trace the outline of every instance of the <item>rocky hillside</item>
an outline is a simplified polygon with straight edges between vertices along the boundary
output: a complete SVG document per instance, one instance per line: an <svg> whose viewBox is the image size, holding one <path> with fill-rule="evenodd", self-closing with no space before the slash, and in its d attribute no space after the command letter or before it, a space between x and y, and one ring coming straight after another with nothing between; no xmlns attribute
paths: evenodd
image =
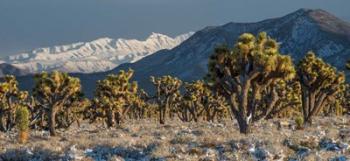
<svg viewBox="0 0 350 161"><path fill-rule="evenodd" d="M96 81L103 78L110 73L115 73L122 69L132 68L136 71L135 78L143 88L152 89L149 80L149 76L174 75L186 81L200 79L206 74L208 58L212 53L214 48L218 45L225 44L232 46L239 35L246 32L255 33L265 31L272 37L280 42L282 53L291 55L296 63L307 51L312 50L315 52L327 62L335 66L340 70L344 70L345 61L350 58L350 24L341 20L329 13L323 10L318 10L300 9L295 12L279 18L270 19L254 23L229 23L222 26L211 27L207 27L199 31L178 46L170 50L161 50L134 63L124 64L110 71L106 72L90 74L75 74L80 77L87 96L92 96L92 91L94 90ZM29 78L19 78L27 83L21 86L28 88L29 86L28 82Z"/></svg>
<svg viewBox="0 0 350 161"><path fill-rule="evenodd" d="M134 39L120 39L102 38L89 42L81 42L65 45L51 47L41 48L26 52L9 56L3 59L5 63L10 64L19 69L21 69L30 73L36 73L44 71L50 71L57 70L72 73L88 73L108 71L124 63L136 62L144 57L152 54L157 51L164 49L171 49L190 37L194 33L190 32L173 38L159 33L152 33L146 40L142 41Z"/></svg>

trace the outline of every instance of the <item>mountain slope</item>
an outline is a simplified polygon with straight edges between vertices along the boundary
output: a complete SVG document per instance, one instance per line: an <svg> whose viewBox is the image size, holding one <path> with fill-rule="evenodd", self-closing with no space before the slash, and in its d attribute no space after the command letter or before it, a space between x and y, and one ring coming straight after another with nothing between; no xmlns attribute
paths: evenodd
<svg viewBox="0 0 350 161"><path fill-rule="evenodd" d="M312 10L302 9L280 18L270 19L255 23L231 23L221 26L204 28L203 30L199 31L178 46L170 50L161 50L134 63L124 64L110 71L106 72L90 74L80 74L74 75L81 78L85 93L89 96L92 96L92 91L94 90L96 81L103 78L110 73L116 73L121 69L126 69L131 68L135 70L135 80L139 81L140 86L148 90L153 89L149 81L149 76L174 75L186 81L201 79L206 74L208 58L212 53L215 46L222 44L233 46L236 38L242 33L247 32L257 34L258 32L265 31L272 37L281 43L281 51L286 54L290 54L296 62L303 57L306 52L310 50L314 51L327 62L335 66L340 70L344 70L345 61L350 58L350 25L323 10Z"/></svg>
<svg viewBox="0 0 350 161"><path fill-rule="evenodd" d="M23 76L28 74L29 72L29 71L21 69L18 68L10 64L2 63L0 63L0 77L4 77L6 75L10 75L8 74L19 76Z"/></svg>
<svg viewBox="0 0 350 161"><path fill-rule="evenodd" d="M142 58L162 49L170 49L178 45L192 35L194 33L189 33L178 36L174 38L161 34L156 33L152 33L145 41L141 41L133 39L128 40L126 39L120 39L102 38L89 42L81 42L68 45L57 46L37 49L24 53L8 56L3 61L20 69L28 70L31 73L37 73L43 71L50 71L57 70L72 73L87 73L107 71L112 69L123 63L136 62Z"/></svg>
<svg viewBox="0 0 350 161"><path fill-rule="evenodd" d="M196 33L190 38L179 46L169 51L156 53L135 63L123 65L115 69L116 72L120 69L132 68L136 70L136 79L143 84L147 84L150 75L160 76L161 75L173 75L188 81L202 78L207 73L207 64L208 58L212 53L215 46L222 44L233 46L236 38L242 33L247 32L257 34L258 32L265 31L272 37L281 43L281 51L286 54L290 54L296 62L303 57L306 52L310 50L314 51L327 62L335 66L340 70L344 70L345 61L350 58L350 24L339 19L323 10L312 10L302 9L280 18L271 19L255 23L229 23L225 25L216 27L208 27Z"/></svg>

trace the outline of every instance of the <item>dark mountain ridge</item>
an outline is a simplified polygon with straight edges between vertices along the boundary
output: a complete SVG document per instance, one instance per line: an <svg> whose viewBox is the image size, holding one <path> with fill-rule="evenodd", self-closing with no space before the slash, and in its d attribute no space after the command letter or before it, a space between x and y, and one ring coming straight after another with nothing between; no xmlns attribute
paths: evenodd
<svg viewBox="0 0 350 161"><path fill-rule="evenodd" d="M21 69L18 68L10 64L5 63L1 63L0 66L0 77L2 77L6 75L7 75L11 74L9 75L21 76L28 75L29 71Z"/></svg>

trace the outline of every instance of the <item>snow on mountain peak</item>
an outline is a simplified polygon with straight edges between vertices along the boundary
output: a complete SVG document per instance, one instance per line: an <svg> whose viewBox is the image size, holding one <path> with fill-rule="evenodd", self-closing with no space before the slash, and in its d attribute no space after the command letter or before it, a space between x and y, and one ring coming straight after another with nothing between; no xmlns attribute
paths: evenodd
<svg viewBox="0 0 350 161"><path fill-rule="evenodd" d="M152 32L150 36L149 35L148 39L155 39L159 38L157 39L162 38L170 38L170 39L172 38L168 36L163 34L159 33Z"/></svg>
<svg viewBox="0 0 350 161"><path fill-rule="evenodd" d="M193 32L186 33L173 38L163 34L153 32L146 40L126 39L118 38L120 39L114 39L106 37L101 38L88 42L81 42L65 45L41 48L26 52L9 56L1 60L18 68L27 70L31 73L36 73L44 71L48 71L57 70L72 73L88 73L105 71L110 70L124 63L135 62L144 57L163 49L171 49L184 41L194 34Z"/></svg>

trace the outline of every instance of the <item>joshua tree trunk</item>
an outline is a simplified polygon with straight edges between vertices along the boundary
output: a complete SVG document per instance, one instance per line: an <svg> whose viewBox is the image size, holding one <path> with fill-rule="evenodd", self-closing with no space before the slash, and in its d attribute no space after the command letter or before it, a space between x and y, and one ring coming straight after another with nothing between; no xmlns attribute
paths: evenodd
<svg viewBox="0 0 350 161"><path fill-rule="evenodd" d="M250 133L250 128L252 117L252 116L251 112L247 118L248 105L248 91L245 87L245 89L243 89L243 93L240 95L238 101L240 102L236 102L235 98L231 96L230 101L229 100L232 113L234 114L239 126L240 132L241 133L246 134Z"/></svg>
<svg viewBox="0 0 350 161"><path fill-rule="evenodd" d="M5 124L6 120L5 122L6 119L4 119L4 114L1 110L0 115L0 131L6 131L6 122Z"/></svg>
<svg viewBox="0 0 350 161"><path fill-rule="evenodd" d="M331 94L323 93L317 93L314 91L312 91L304 86L302 86L302 106L303 112L304 124L312 124L312 117L318 114L322 111L324 107L327 103L330 96L332 96Z"/></svg>
<svg viewBox="0 0 350 161"><path fill-rule="evenodd" d="M7 120L6 127L7 131L10 131L12 127L13 121L12 115L12 111L10 111L7 115Z"/></svg>
<svg viewBox="0 0 350 161"><path fill-rule="evenodd" d="M113 127L115 124L115 114L113 110L108 110L107 117L107 126L109 127Z"/></svg>
<svg viewBox="0 0 350 161"><path fill-rule="evenodd" d="M247 120L240 116L236 116L237 121L239 126L240 132L241 133L246 134L250 133L250 125L248 121L249 120Z"/></svg>
<svg viewBox="0 0 350 161"><path fill-rule="evenodd" d="M187 109L184 109L184 112L182 112L183 121L186 122L188 122Z"/></svg>
<svg viewBox="0 0 350 161"><path fill-rule="evenodd" d="M198 122L198 120L196 106L200 105L198 104L193 103L195 102L190 102L189 106L189 108L190 106L189 111L192 116L192 119L196 122Z"/></svg>
<svg viewBox="0 0 350 161"><path fill-rule="evenodd" d="M162 113L161 124L165 124L166 111L169 107L169 105L167 102L162 110Z"/></svg>
<svg viewBox="0 0 350 161"><path fill-rule="evenodd" d="M246 76L241 80L245 80L241 82L244 82L242 86L242 93L239 94L238 100L239 102L237 107L237 105L237 103L233 103L233 102L230 104L236 107L230 107L232 108L239 107L239 109L235 110L235 116L239 125L240 130L240 134L241 133L247 134L250 133L250 123L252 118L247 118L253 115L250 113L248 117L247 116L248 112L250 112L252 111L249 109L248 101L249 103L249 97L248 95L251 84L250 80L253 78L244 78L248 76Z"/></svg>
<svg viewBox="0 0 350 161"><path fill-rule="evenodd" d="M115 116L116 123L118 126L121 125L122 115L119 113L121 112L117 112Z"/></svg>
<svg viewBox="0 0 350 161"><path fill-rule="evenodd" d="M53 106L54 107L50 108L49 113L49 127L50 135L52 136L56 136L57 134L55 129L56 123L56 119L57 107Z"/></svg>
<svg viewBox="0 0 350 161"><path fill-rule="evenodd" d="M169 109L170 105L170 99L171 98L167 97L163 106L160 106L159 112L160 114L160 124L165 124L165 122L166 110Z"/></svg>
<svg viewBox="0 0 350 161"><path fill-rule="evenodd" d="M165 112L162 111L165 111L166 105L162 105L160 106L159 107L159 118L160 124L165 124L165 122L164 118Z"/></svg>

